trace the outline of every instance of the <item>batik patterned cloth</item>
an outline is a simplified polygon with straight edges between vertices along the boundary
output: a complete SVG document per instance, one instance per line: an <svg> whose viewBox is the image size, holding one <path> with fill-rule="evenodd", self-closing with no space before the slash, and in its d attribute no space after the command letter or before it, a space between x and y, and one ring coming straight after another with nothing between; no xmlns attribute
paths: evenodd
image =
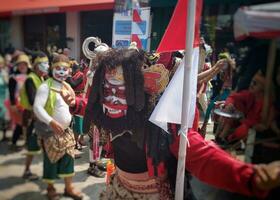
<svg viewBox="0 0 280 200"><path fill-rule="evenodd" d="M117 174L113 174L110 178L110 182L105 191L103 191L100 195L100 200L171 200L173 199L170 188L169 183L166 181L159 181L157 180L153 185L149 184L145 185L146 181L139 181L137 185L129 185L122 180L120 178ZM150 189L152 188L156 189L157 192L149 193ZM127 189L128 188L133 188L138 190L140 192L137 192ZM141 185L141 187L137 186Z"/></svg>
<svg viewBox="0 0 280 200"><path fill-rule="evenodd" d="M55 163L67 153L69 155L74 158L75 154L75 140L73 132L70 128L67 128L63 134L61 135L56 135L54 134L53 136L49 137L43 141L45 150L51 163Z"/></svg>

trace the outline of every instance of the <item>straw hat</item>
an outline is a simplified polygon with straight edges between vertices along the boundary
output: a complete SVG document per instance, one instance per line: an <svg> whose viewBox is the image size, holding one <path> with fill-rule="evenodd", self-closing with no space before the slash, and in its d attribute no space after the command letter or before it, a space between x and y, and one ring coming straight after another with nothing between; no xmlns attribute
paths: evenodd
<svg viewBox="0 0 280 200"><path fill-rule="evenodd" d="M31 68L30 60L28 56L26 54L23 54L19 55L15 63L17 66L18 64L23 62L27 64L28 68Z"/></svg>

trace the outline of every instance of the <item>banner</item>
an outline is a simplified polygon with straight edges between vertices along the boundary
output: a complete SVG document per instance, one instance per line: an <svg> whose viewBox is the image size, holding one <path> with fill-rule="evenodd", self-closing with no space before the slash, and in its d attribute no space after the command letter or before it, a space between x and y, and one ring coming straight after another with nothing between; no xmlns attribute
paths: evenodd
<svg viewBox="0 0 280 200"><path fill-rule="evenodd" d="M117 48L128 47L134 37L133 41L137 41L138 46L146 50L149 50L150 43L149 39L150 33L150 7L138 7L137 10L133 8L133 6L129 4L121 4L122 6L118 5L117 9L115 9L114 17L113 22L113 30L112 47Z"/></svg>

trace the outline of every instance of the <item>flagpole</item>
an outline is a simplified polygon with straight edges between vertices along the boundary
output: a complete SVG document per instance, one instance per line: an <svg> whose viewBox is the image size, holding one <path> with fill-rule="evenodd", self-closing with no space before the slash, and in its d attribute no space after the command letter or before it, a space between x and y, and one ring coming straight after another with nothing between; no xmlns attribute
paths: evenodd
<svg viewBox="0 0 280 200"><path fill-rule="evenodd" d="M181 122L180 137L180 142L178 158L178 162L176 182L175 196L175 200L183 200L184 194L184 189L185 167L185 163L187 151L186 151L188 139L187 141L187 133L190 126L189 121L190 115L189 117L190 111L191 96L190 94L191 84L195 84L197 83L192 83L190 73L191 75L191 69L192 61L194 39L195 25L196 0L188 0L187 7L187 22L186 41L185 56L184 63L185 61L184 70L184 74L183 93Z"/></svg>

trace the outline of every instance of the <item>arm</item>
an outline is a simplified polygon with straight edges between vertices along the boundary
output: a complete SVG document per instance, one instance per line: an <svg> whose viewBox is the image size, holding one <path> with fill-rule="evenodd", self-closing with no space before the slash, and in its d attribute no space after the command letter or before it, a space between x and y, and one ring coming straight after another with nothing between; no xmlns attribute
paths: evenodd
<svg viewBox="0 0 280 200"><path fill-rule="evenodd" d="M233 158L227 153L216 146L213 142L209 142L204 140L199 133L192 131L188 135L190 145L187 150L186 165L186 169L202 181L219 188L232 192L241 193L241 194L250 196L255 195L259 197L265 197L267 194L267 192L260 189L256 185L254 176L255 172L254 170L254 166L249 164L244 163ZM174 142L171 147L171 151L177 159L178 157L179 138L176 134Z"/></svg>
<svg viewBox="0 0 280 200"><path fill-rule="evenodd" d="M46 103L48 98L49 90L48 86L44 83L38 88L36 95L35 100L33 107L33 110L38 119L51 127L54 133L60 135L64 133L64 128L55 120L47 113L44 107L45 107Z"/></svg>
<svg viewBox="0 0 280 200"><path fill-rule="evenodd" d="M84 115L85 113L85 111L88 100L87 98L76 97L74 106L70 107L70 110L71 114L80 115Z"/></svg>
<svg viewBox="0 0 280 200"><path fill-rule="evenodd" d="M10 101L11 105L15 105L16 103L16 98L15 96L17 83L15 79L12 77L9 79L8 87L9 91Z"/></svg>
<svg viewBox="0 0 280 200"><path fill-rule="evenodd" d="M235 92L231 94L228 97L225 102L225 105L231 104L233 105L239 110L243 112L245 109L245 107L249 106L249 103L253 103L252 102L254 98L253 94L251 93L247 90L244 90L240 92Z"/></svg>
<svg viewBox="0 0 280 200"><path fill-rule="evenodd" d="M203 92L206 86L206 83L202 82L204 83L201 83L199 90L197 94L197 97L201 97L200 96Z"/></svg>
<svg viewBox="0 0 280 200"><path fill-rule="evenodd" d="M34 102L36 94L36 88L33 82L29 77L28 79L26 79L25 83L25 87L27 95L28 100L31 106L32 105L34 104Z"/></svg>
<svg viewBox="0 0 280 200"><path fill-rule="evenodd" d="M224 64L225 60L219 60L212 68L198 74L198 81L199 83L203 82L207 82L213 78L213 77L219 73L221 68Z"/></svg>
<svg viewBox="0 0 280 200"><path fill-rule="evenodd" d="M80 76L76 79L71 78L73 77L68 78L67 81L70 85L72 88L76 88L79 84L81 84L83 80L83 76Z"/></svg>
<svg viewBox="0 0 280 200"><path fill-rule="evenodd" d="M34 103L33 108L33 110L37 118L41 121L48 125L50 124L50 123L53 119L46 111L44 107L45 107L48 97L49 92L49 88L48 87L44 82L38 89L36 94Z"/></svg>
<svg viewBox="0 0 280 200"><path fill-rule="evenodd" d="M88 100L87 98L77 97L76 96L73 90L70 86L70 85L65 82L63 82L63 87L60 94L61 94L61 96L64 100L69 106L71 114L82 115L86 114L85 113L85 111Z"/></svg>

